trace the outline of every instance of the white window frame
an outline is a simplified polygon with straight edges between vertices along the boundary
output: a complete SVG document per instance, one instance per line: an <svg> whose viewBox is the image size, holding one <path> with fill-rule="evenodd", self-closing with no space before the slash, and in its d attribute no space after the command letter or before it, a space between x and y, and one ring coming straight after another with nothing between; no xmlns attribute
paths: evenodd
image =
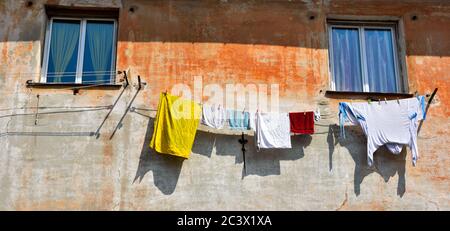
<svg viewBox="0 0 450 231"><path fill-rule="evenodd" d="M114 23L113 43L111 62L111 78L109 84L113 84L115 80L114 78L114 74L116 66L116 62L117 30L117 19L93 18L85 18L63 17L53 17L48 20L48 25L46 29L45 43L44 50L44 57L43 61L42 72L40 82L47 83L47 76L49 57L50 48L52 31L53 21L56 20L71 20L80 22L80 34L78 48L77 65L76 69L75 84L82 84L82 79L84 60L84 55L86 32L86 26L88 21L109 21Z"/></svg>
<svg viewBox="0 0 450 231"><path fill-rule="evenodd" d="M385 26L373 25L359 25L356 23L351 25L335 23L333 22L328 24L329 48L329 55L331 74L331 86L330 86L333 91L336 91L336 89L334 70L333 39L332 32L332 28L346 28L357 29L359 34L360 57L361 69L361 75L363 86L363 92L375 92L370 90L368 78L368 72L366 56L365 37L364 29L380 29L385 30L387 29L391 31L391 36L394 60L394 70L396 81L396 88L394 93L401 93L403 88L403 84L402 77L399 70L399 52L397 48L397 43L395 26L390 24Z"/></svg>

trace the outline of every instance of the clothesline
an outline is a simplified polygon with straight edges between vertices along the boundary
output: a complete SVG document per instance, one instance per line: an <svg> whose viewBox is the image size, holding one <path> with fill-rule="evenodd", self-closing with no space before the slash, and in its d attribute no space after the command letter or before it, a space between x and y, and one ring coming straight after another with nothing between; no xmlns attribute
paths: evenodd
<svg viewBox="0 0 450 231"><path fill-rule="evenodd" d="M289 113L291 112L277 111L278 112L272 111L259 111L261 110L257 108L256 110L250 111L246 109L246 107L242 110L234 108L230 109L231 108L225 108L226 111L233 111L245 113L247 112L250 113L254 113L258 112L263 113ZM206 103L201 103L193 101L194 102L199 105L202 106L217 106L222 107L222 105L220 104L212 103L214 104ZM130 109L134 110L153 111L157 111L157 108L139 108L133 107ZM320 114L320 111L318 108L314 111L310 110L306 111L301 111L305 113L308 112L319 112L318 114ZM298 112L300 111L296 111L294 112ZM161 92L164 93L166 92Z"/></svg>

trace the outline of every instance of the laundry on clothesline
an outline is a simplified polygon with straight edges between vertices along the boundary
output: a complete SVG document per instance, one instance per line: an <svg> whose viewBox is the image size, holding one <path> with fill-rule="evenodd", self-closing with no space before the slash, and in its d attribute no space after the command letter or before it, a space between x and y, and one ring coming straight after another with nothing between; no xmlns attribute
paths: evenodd
<svg viewBox="0 0 450 231"><path fill-rule="evenodd" d="M349 103L341 102L339 105L339 115L341 135L345 138L344 122L349 122L354 125L359 124L367 137L367 149L368 165L373 166L373 153L380 147L384 145L393 153L397 154L401 152L403 145L408 145L412 152L412 162L414 167L419 157L417 142L417 137L418 121L426 119L425 108L425 96L420 96L412 98L388 101L377 103Z"/></svg>
<svg viewBox="0 0 450 231"><path fill-rule="evenodd" d="M295 134L314 134L314 122L321 118L319 109L314 112L268 113L227 110L219 105L203 105L203 109L195 102L165 93L161 93L155 121L154 131L150 146L158 152L185 158L189 158L194 141L197 128L200 122L200 118L205 125L218 129L224 128L228 119L229 128L239 130L247 130L251 129L255 131L255 143L257 150L273 148L291 148L291 132ZM425 96L419 96L412 98L374 103L349 103L343 102L339 103L339 116L341 135L345 138L344 124L348 122L354 125L360 125L367 138L367 159L369 167L373 165L373 154L379 147L384 146L394 154L399 154L402 150L404 145L408 145L412 152L412 162L415 166L419 156L417 142L418 121L426 119L425 104Z"/></svg>
<svg viewBox="0 0 450 231"><path fill-rule="evenodd" d="M216 129L220 129L224 127L227 118L227 114L225 109L220 105L203 105L202 112L202 124L203 124Z"/></svg>
<svg viewBox="0 0 450 231"><path fill-rule="evenodd" d="M227 110L228 119L229 123L229 127L232 129L239 130L249 130L250 128L250 113L246 111L231 110Z"/></svg>
<svg viewBox="0 0 450 231"><path fill-rule="evenodd" d="M290 125L290 132L291 132L295 134L313 134L314 132L314 112L310 111L312 112L293 112L289 113Z"/></svg>
<svg viewBox="0 0 450 231"><path fill-rule="evenodd" d="M159 153L172 155L185 158L189 158L201 116L201 107L195 102L165 93L161 93L157 112L154 124L154 132L149 146L154 149Z"/></svg>
<svg viewBox="0 0 450 231"><path fill-rule="evenodd" d="M291 148L290 126L289 113L264 113L256 112L256 127L255 136L257 149L280 148Z"/></svg>

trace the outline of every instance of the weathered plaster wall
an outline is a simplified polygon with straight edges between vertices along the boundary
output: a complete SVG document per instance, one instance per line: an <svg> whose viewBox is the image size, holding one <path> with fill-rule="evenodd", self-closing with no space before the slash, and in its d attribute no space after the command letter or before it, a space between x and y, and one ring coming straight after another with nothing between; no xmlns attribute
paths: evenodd
<svg viewBox="0 0 450 231"><path fill-rule="evenodd" d="M450 46L450 4L446 1L403 1L371 0L362 4L358 1L176 1L113 0L109 1L73 0L35 0L32 7L25 7L25 1L0 1L0 210L65 210L192 210L196 209L311 210L359 209L394 210L446 210L450 209L449 194L450 159L448 155ZM335 15L399 17L410 92L429 93L437 86L439 91L419 135L420 161L412 168L409 150L398 156L382 151L375 153L375 168L369 169L366 164L365 138L358 127L347 129L349 136L345 141L338 137L337 104L341 99L324 97L329 84L326 18ZM203 84L216 83L222 86L228 83L279 83L281 111L320 109L323 115L313 136L293 136L293 150L255 152L253 138L249 137L249 151L246 156L247 175L243 176L243 162L237 135L211 133L202 128L198 133L191 158L183 162L177 159L156 154L147 147L151 138L154 110L129 111L114 138L108 139L130 102L135 108L154 109L157 105L159 92L177 83L192 84L193 76L203 76ZM136 76L140 75L147 84L132 102L137 88L127 88L103 126L99 137L88 136L98 129L121 90L82 90L75 96L71 90L26 88L25 80L39 80L46 18L43 3L68 5L121 7L119 22L117 62L118 70L130 69L133 83L137 82ZM35 126L36 94L40 94L38 122ZM419 20L411 21L411 15L417 15ZM136 8L134 13L127 11L131 7Z"/></svg>

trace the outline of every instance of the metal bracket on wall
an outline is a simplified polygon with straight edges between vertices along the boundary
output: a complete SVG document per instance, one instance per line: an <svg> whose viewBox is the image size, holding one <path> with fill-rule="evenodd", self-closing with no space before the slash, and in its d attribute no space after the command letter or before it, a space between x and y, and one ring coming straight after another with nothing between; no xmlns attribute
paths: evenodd
<svg viewBox="0 0 450 231"><path fill-rule="evenodd" d="M122 125L123 120L127 114L129 112L132 105L139 92L141 91L142 87L142 85L145 85L145 83L141 82L141 78L142 77L138 76L138 87L136 92L132 99L128 105L124 113L119 121L116 126L114 130L109 139L111 140L114 136L116 132Z"/></svg>
<svg viewBox="0 0 450 231"><path fill-rule="evenodd" d="M430 106L438 90L438 88L435 88L430 97L427 104L425 111L425 115L427 114ZM424 120L421 120L418 128L417 133L421 132L420 131Z"/></svg>
<svg viewBox="0 0 450 231"><path fill-rule="evenodd" d="M38 121L39 106L40 95L38 93L37 96L37 103L35 117L34 125L37 125Z"/></svg>
<svg viewBox="0 0 450 231"><path fill-rule="evenodd" d="M246 174L246 165L245 154L246 150L245 145L246 143L247 145L248 141L249 140L245 139L244 132L242 132L241 139L238 140L241 145L242 143L242 147L241 150L243 154L243 159L244 171L245 176Z"/></svg>
<svg viewBox="0 0 450 231"><path fill-rule="evenodd" d="M104 118L102 122L95 132L95 135L98 139L99 137L101 128L102 128L107 119L110 115L121 97L126 89L129 85L129 83L127 73L126 71L122 72L124 73L125 85L121 92L114 102L106 116Z"/></svg>

